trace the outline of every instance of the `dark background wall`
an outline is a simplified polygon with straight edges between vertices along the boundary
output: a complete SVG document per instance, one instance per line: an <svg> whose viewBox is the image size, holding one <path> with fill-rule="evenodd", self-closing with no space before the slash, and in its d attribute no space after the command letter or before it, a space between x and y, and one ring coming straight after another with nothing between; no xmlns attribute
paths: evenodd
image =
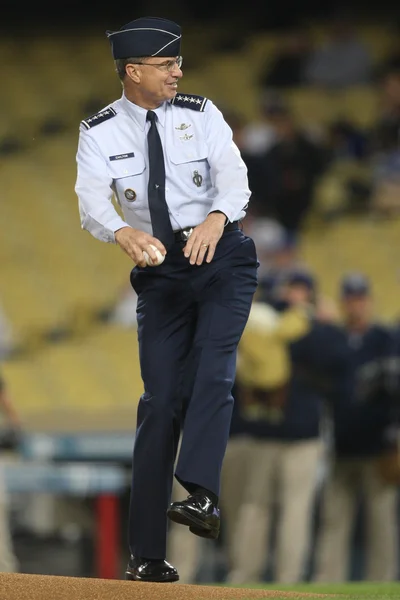
<svg viewBox="0 0 400 600"><path fill-rule="evenodd" d="M52 27L62 30L66 28L80 31L88 27L118 28L123 24L141 15L160 16L185 22L196 21L225 20L238 23L238 35L242 35L246 28L269 28L287 27L302 19L315 18L325 18L336 11L344 9L352 11L356 19L381 16L387 19L400 21L400 10L391 0L380 0L378 7L374 2L369 4L356 0L351 2L303 0L266 2L254 0L250 3L236 5L232 0L203 0L199 2L189 2L182 0L170 0L166 3L156 0L145 2L140 0L132 3L88 2L73 0L66 2L52 2L45 0L29 3L22 8L20 3L7 0L2 3L0 29L4 34L20 31Z"/></svg>

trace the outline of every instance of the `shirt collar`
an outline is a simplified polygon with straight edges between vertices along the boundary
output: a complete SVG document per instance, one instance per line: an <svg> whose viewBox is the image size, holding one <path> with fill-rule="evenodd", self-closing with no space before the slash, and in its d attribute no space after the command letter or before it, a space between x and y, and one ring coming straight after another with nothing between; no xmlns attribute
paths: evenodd
<svg viewBox="0 0 400 600"><path fill-rule="evenodd" d="M124 93L121 100L126 111L134 120L140 128L144 131L146 124L146 118L148 110L141 107L128 100ZM166 106L167 102L165 102L159 107L153 110L157 115L158 121L164 128L165 120Z"/></svg>

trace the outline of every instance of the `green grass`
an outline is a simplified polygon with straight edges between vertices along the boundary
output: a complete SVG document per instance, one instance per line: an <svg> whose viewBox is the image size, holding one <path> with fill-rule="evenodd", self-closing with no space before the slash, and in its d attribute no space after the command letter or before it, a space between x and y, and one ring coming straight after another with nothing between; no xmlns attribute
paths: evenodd
<svg viewBox="0 0 400 600"><path fill-rule="evenodd" d="M360 582L354 583L353 582L340 584L331 584L303 583L295 585L263 584L251 586L250 587L261 589L296 592L295 598L308 598L302 593L311 593L335 595L340 600L400 600L400 582L386 583L379 583ZM275 596L273 600L288 600L288 597L280 597Z"/></svg>

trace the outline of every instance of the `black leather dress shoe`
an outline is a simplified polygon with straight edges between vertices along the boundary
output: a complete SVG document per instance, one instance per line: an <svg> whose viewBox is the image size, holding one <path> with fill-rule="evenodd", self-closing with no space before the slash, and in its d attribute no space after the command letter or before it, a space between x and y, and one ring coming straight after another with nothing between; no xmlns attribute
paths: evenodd
<svg viewBox="0 0 400 600"><path fill-rule="evenodd" d="M173 502L167 512L168 517L174 522L188 526L191 532L198 536L213 539L217 539L220 531L220 512L217 506L203 493L195 493L188 496L186 500L179 502Z"/></svg>
<svg viewBox="0 0 400 600"><path fill-rule="evenodd" d="M141 581L146 582L174 582L179 580L179 576L177 570L165 560L160 559L158 560L148 559L131 556L125 574L127 580Z"/></svg>

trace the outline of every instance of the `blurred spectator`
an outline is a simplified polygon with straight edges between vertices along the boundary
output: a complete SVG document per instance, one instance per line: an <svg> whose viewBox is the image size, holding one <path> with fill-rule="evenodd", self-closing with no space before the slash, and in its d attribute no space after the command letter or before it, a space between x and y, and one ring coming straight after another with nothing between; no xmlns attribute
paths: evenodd
<svg viewBox="0 0 400 600"><path fill-rule="evenodd" d="M248 436L248 470L243 504L239 512L234 541L233 560L228 578L229 583L241 584L262 580L267 563L270 535L277 511L275 554L273 580L280 582L297 582L303 578L310 540L312 511L317 482L317 472L322 453L321 424L323 416L324 396L331 393L341 367L345 368L344 340L337 327L330 323L327 309L324 314L325 323L317 321L315 309L317 292L313 276L302 270L294 270L287 278L282 297L286 302L286 309L278 312L268 305L255 301L239 347L238 373L237 377L238 397L233 424L239 423Z"/></svg>
<svg viewBox="0 0 400 600"><path fill-rule="evenodd" d="M397 574L397 535L397 488L382 476L379 459L388 446L388 434L392 428L394 394L390 374L391 365L396 352L394 337L387 327L379 323L373 313L371 288L368 280L362 274L350 274L343 279L341 287L342 310L344 321L343 330L346 334L349 353L348 361L353 373L352 393L336 399L332 406L333 433L332 464L326 480L322 501L319 533L316 550L315 579L319 581L343 581L347 579L350 560L350 543L356 508L360 492L365 508L365 578L373 581L394 580Z"/></svg>
<svg viewBox="0 0 400 600"><path fill-rule="evenodd" d="M326 131L326 142L329 158L329 163L328 167L319 181L317 192L317 212L325 219L330 219L344 214L364 212L369 209L371 189L369 155L370 148L369 133L365 131L347 119L338 119L328 124Z"/></svg>
<svg viewBox="0 0 400 600"><path fill-rule="evenodd" d="M293 239L288 236L286 236L280 245L275 248L271 253L269 262L266 267L260 271L259 282L256 298L269 304L276 309L279 310L286 306L285 292L287 279L295 269L306 269L299 257L298 248Z"/></svg>
<svg viewBox="0 0 400 600"><path fill-rule="evenodd" d="M17 349L17 343L16 336L10 321L7 316L5 311L0 304L0 360L6 359L12 355Z"/></svg>
<svg viewBox="0 0 400 600"><path fill-rule="evenodd" d="M263 449L263 436L254 435L253 426L262 430L265 425L268 429L268 421L282 421L282 402L286 392L286 386L290 373L290 360L287 347L289 342L302 336L308 331L309 321L306 307L295 306L282 315L266 303L254 301L249 320L242 338L239 353L234 412L232 420L229 448L238 450L241 461L245 463L246 473L240 488L241 503L239 504L226 492L237 486L237 472L235 463L231 460L224 464L224 475L221 495L226 497L226 528L225 533L228 558L228 580L232 583L261 579L267 556L267 531L269 519L269 501L267 496L260 498L255 484L256 474L252 472L258 467L265 465L259 454ZM248 535L252 536L257 527L256 545L249 554ZM242 527L246 529L246 538L238 542ZM253 500L248 497L255 492L258 497ZM242 556L246 552L247 560L242 564ZM250 529L246 528L250 519Z"/></svg>
<svg viewBox="0 0 400 600"><path fill-rule="evenodd" d="M379 82L380 89L380 109L377 121L370 134L370 158L371 180L371 193L370 206L373 211L382 216L389 216L394 213L398 214L400 207L400 104L400 69L386 71Z"/></svg>
<svg viewBox="0 0 400 600"><path fill-rule="evenodd" d="M378 66L376 72L378 79L383 75L388 72L393 71L400 71L400 42L399 33L400 35L399 26L394 32L392 40L392 47L385 56L385 57Z"/></svg>
<svg viewBox="0 0 400 600"><path fill-rule="evenodd" d="M286 276L285 291L280 294L286 305L278 310L265 302L255 301L252 306L250 323L246 328L241 341L240 351L238 355L238 367L239 371L237 382L248 401L249 409L248 414L259 409L268 412L268 407L276 413L273 417L280 421L282 417L282 400L286 394L286 385L291 372L288 343L305 335L309 329L309 312L311 305L313 289L311 277L306 273L301 273L296 272ZM263 397L263 410L256 399L258 387ZM254 402L250 399L254 395Z"/></svg>
<svg viewBox="0 0 400 600"><path fill-rule="evenodd" d="M17 412L11 401L4 379L0 376L0 410L2 417L2 426L3 432L10 432L11 439L14 439L15 435L20 429L20 420Z"/></svg>
<svg viewBox="0 0 400 600"><path fill-rule="evenodd" d="M381 118L385 121L393 121L397 123L400 116L400 67L396 67L387 70L382 76L380 81L381 103L380 107L381 111Z"/></svg>
<svg viewBox="0 0 400 600"><path fill-rule="evenodd" d="M388 134L391 128L392 132L390 139L395 138L396 134L398 139L400 128L400 68L394 68L385 71L380 78L378 84L379 100L377 121L371 132L371 152L374 153L386 149Z"/></svg>
<svg viewBox="0 0 400 600"><path fill-rule="evenodd" d="M392 407L391 426L386 430L385 441L385 446L380 457L378 464L382 477L389 483L390 482L396 486L400 486L400 325L397 320L391 329L394 337L395 351L395 356L389 369L388 378L388 389L392 391L393 401Z"/></svg>
<svg viewBox="0 0 400 600"><path fill-rule="evenodd" d="M253 213L275 219L283 226L290 236L295 238L299 235L304 223L313 203L315 187L319 178L327 167L328 156L326 148L312 140L302 129L298 124L288 106L280 102L270 105L268 113L270 125L274 135L275 141L270 147L260 158L264 178L260 189L254 189Z"/></svg>
<svg viewBox="0 0 400 600"><path fill-rule="evenodd" d="M370 164L371 170L371 183L370 206L371 210L377 215L386 217L400 214L400 153L399 134L400 128L398 131L389 123L380 127L380 151L376 152L371 158Z"/></svg>
<svg viewBox="0 0 400 600"><path fill-rule="evenodd" d="M274 89L261 90L259 101L259 110L257 114L244 125L242 137L242 148L248 155L263 156L268 149L276 142L277 138L271 117L273 117L277 108L286 107L287 103L284 97L282 90ZM323 132L317 123L312 123L301 128L305 136L313 141L318 142L322 140Z"/></svg>
<svg viewBox="0 0 400 600"><path fill-rule="evenodd" d="M347 119L340 119L329 123L328 130L329 149L332 161L345 161L354 160L358 161L366 158L368 154L368 135L354 123Z"/></svg>
<svg viewBox="0 0 400 600"><path fill-rule="evenodd" d="M246 141L246 129L248 122L240 113L232 109L227 108L224 113L226 120L232 131L233 140L239 149L242 157L248 169L248 175L249 187L252 193L250 200L249 209L246 218L246 225L250 221L253 214L253 205L257 205L260 202L257 198L258 190L263 189L264 175L262 168L262 163L259 159L258 154L250 151Z"/></svg>
<svg viewBox="0 0 400 600"><path fill-rule="evenodd" d="M281 582L297 582L303 578L310 541L312 511L317 482L317 473L323 449L321 433L325 397L342 393L342 372L347 373L345 340L337 326L332 323L336 317L334 312L330 315L326 304L323 315L324 322L318 320L317 293L314 279L307 271L295 269L287 278L282 295L287 304L287 309L278 314L268 305L255 302L239 348L238 375L238 399L234 423L240 422L250 437L247 452L248 469L244 502L239 513L229 582L240 584L261 580L267 564L270 533L277 512L274 570L273 580Z"/></svg>
<svg viewBox="0 0 400 600"><path fill-rule="evenodd" d="M400 320L396 318L393 328L393 333L395 341L396 357L393 364L394 365L395 387L395 398L396 402L395 402L397 414L400 416ZM398 423L400 427L400 419Z"/></svg>
<svg viewBox="0 0 400 600"><path fill-rule="evenodd" d="M312 45L310 37L306 29L297 28L293 30L287 30L279 40L272 60L268 62L259 79L259 86L263 89L268 89L272 88L281 89L295 87L305 84L305 69L311 50Z"/></svg>
<svg viewBox="0 0 400 600"><path fill-rule="evenodd" d="M265 153L275 141L275 134L270 122L269 113L270 106L280 101L280 96L268 90L267 92L261 92L259 100L259 109L258 114L245 125L242 137L242 147L248 154L257 156Z"/></svg>
<svg viewBox="0 0 400 600"><path fill-rule="evenodd" d="M9 520L8 497L6 492L1 465L2 459L0 459L0 572L18 572L18 562L14 552ZM0 429L1 433L0 438L0 452L8 451L14 448L16 441L16 435L20 428L20 420L9 396L4 379L0 377L0 409L3 420L3 425Z"/></svg>
<svg viewBox="0 0 400 600"><path fill-rule="evenodd" d="M249 224L249 230L254 240L257 250L260 264L258 276L262 278L272 272L285 270L294 266L298 261L298 247L293 239L287 232L283 226L275 220L267 217L255 217Z"/></svg>
<svg viewBox="0 0 400 600"><path fill-rule="evenodd" d="M281 287L290 272L295 268L307 268L301 261L299 254L299 247L296 240L275 220L263 217L257 217L250 224L250 233L255 243L260 264L258 272L259 285L255 296L257 300L267 303L274 308L279 308L282 302L281 293Z"/></svg>
<svg viewBox="0 0 400 600"><path fill-rule="evenodd" d="M373 64L370 50L359 37L352 17L347 14L338 14L331 19L327 28L327 38L325 42L315 48L311 55L306 68L306 79L309 84L337 89L355 85L366 84L371 81Z"/></svg>

